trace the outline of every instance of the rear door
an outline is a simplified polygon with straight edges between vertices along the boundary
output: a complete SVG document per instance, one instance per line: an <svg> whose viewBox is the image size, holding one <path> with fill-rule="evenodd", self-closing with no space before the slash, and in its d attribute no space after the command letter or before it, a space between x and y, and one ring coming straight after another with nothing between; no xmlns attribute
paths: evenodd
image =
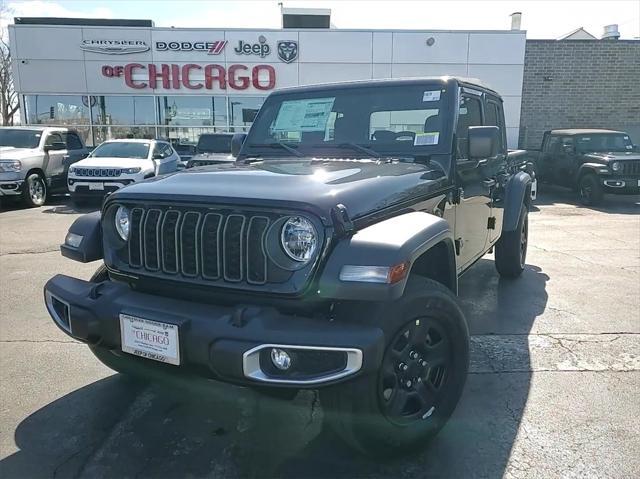
<svg viewBox="0 0 640 479"><path fill-rule="evenodd" d="M44 153L44 160L43 167L49 186L56 187L66 182L64 161L68 153L66 148L66 144L62 132L51 132L46 135L44 146L49 150Z"/></svg>
<svg viewBox="0 0 640 479"><path fill-rule="evenodd" d="M491 214L491 191L484 183L489 175L490 166L487 161L469 160L468 155L468 130L470 126L482 126L482 96L462 92L460 101L456 131L456 170L457 182L460 189L460 201L456 209L455 236L457 247L459 251L459 260L458 265L461 270L469 266L485 252L488 236L487 222Z"/></svg>

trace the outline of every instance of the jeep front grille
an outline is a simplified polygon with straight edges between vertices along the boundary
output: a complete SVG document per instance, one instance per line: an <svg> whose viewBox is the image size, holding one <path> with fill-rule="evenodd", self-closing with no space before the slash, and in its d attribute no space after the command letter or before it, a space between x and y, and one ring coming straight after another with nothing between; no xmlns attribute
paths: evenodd
<svg viewBox="0 0 640 479"><path fill-rule="evenodd" d="M77 167L73 169L76 176L87 177L118 177L122 174L122 170L119 168L91 168Z"/></svg>
<svg viewBox="0 0 640 479"><path fill-rule="evenodd" d="M629 176L640 176L640 161L621 161L622 169L622 175Z"/></svg>
<svg viewBox="0 0 640 479"><path fill-rule="evenodd" d="M147 208L133 207L130 214L130 232L128 248L128 266L134 269L207 281L222 281L234 283L245 282L256 285L267 283L270 266L266 250L265 236L269 228L281 215L254 213L241 213L224 210L183 210L153 207Z"/></svg>

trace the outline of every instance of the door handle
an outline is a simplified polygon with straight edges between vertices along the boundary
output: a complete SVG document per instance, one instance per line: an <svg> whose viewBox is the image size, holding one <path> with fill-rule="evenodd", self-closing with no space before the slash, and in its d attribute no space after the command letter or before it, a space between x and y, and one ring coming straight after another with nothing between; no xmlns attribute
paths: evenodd
<svg viewBox="0 0 640 479"><path fill-rule="evenodd" d="M488 179L483 181L483 185L488 188L491 188L495 186L496 184L496 180L494 179Z"/></svg>

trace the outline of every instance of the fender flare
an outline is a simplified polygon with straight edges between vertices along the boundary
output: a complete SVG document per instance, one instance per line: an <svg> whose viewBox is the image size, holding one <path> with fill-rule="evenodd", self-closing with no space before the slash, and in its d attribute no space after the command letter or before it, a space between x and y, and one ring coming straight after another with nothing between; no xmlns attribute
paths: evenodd
<svg viewBox="0 0 640 479"><path fill-rule="evenodd" d="M587 162L582 164L578 169L575 176L575 181L576 185L581 177L585 174L592 173L596 175L596 176L600 176L600 168L607 168L608 171L607 165L596 163L591 163Z"/></svg>
<svg viewBox="0 0 640 479"><path fill-rule="evenodd" d="M507 232L514 231L517 227L521 209L523 202L529 208L531 203L530 192L532 181L531 177L527 172L520 171L512 176L506 184L505 191L504 213L502 231Z"/></svg>
<svg viewBox="0 0 640 479"><path fill-rule="evenodd" d="M98 260L103 258L103 250L101 220L101 212L97 211L83 215L76 219L67 232L83 237L77 247L67 243L66 238L64 243L60 245L61 254L66 257L79 262L86 263Z"/></svg>
<svg viewBox="0 0 640 479"><path fill-rule="evenodd" d="M394 300L402 296L409 274L395 284L351 281L341 281L340 276L343 266L375 266L390 267L409 262L409 273L415 261L431 248L441 243L445 243L453 279L454 293L457 288L457 273L453 233L447 221L437 216L424 212L409 212L380 222L365 228L339 241L333 249L323 269L318 282L318 293L320 297L349 300L382 301Z"/></svg>

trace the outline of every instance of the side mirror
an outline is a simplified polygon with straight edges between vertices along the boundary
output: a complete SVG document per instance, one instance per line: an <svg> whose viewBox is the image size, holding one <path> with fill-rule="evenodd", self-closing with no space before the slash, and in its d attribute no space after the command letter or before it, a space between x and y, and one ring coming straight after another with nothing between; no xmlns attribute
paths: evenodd
<svg viewBox="0 0 640 479"><path fill-rule="evenodd" d="M498 154L498 148L500 137L500 132L498 126L477 126L468 128L468 155L469 159L484 159L494 157Z"/></svg>
<svg viewBox="0 0 640 479"><path fill-rule="evenodd" d="M231 155L235 158L237 158L247 135L246 133L237 133L233 135L231 142Z"/></svg>
<svg viewBox="0 0 640 479"><path fill-rule="evenodd" d="M572 153L574 152L574 148L573 145L565 144L563 144L562 148L565 153Z"/></svg>
<svg viewBox="0 0 640 479"><path fill-rule="evenodd" d="M164 156L160 153L156 153L154 154L153 155L153 159L156 160L164 159Z"/></svg>
<svg viewBox="0 0 640 479"><path fill-rule="evenodd" d="M44 152L53 151L65 150L67 147L65 143L63 142L52 142L51 144L47 145L44 146Z"/></svg>

